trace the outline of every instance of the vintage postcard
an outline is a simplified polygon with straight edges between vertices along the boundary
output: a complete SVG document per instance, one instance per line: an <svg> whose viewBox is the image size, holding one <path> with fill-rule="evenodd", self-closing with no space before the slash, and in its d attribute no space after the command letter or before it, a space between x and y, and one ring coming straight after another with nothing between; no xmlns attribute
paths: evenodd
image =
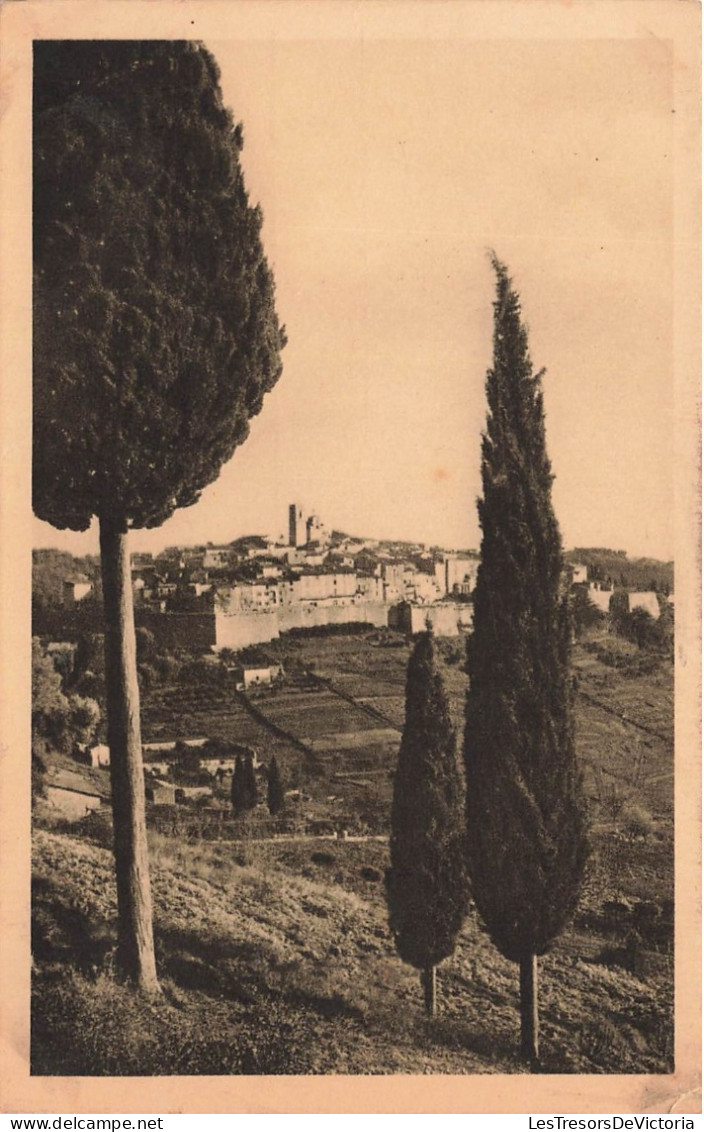
<svg viewBox="0 0 704 1132"><path fill-rule="evenodd" d="M684 1118L701 1111L700 104L700 5L672 0L367 0L7 3L0 10L2 119L1 423L2 767L2 1112L32 1113L633 1113Z"/></svg>

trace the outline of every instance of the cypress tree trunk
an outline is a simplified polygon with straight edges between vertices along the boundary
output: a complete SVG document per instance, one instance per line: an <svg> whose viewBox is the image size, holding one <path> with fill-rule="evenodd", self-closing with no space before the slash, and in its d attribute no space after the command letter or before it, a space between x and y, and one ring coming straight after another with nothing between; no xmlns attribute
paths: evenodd
<svg viewBox="0 0 704 1132"><path fill-rule="evenodd" d="M100 517L101 565L104 601L107 710L116 869L118 916L117 964L120 973L146 993L155 994L159 991L154 949L141 741L133 603L127 531L112 520Z"/></svg>
<svg viewBox="0 0 704 1132"><path fill-rule="evenodd" d="M538 1001L538 966L537 955L529 954L522 957L520 961L520 1005L521 1027L521 1050L523 1057L530 1062L532 1068L536 1069L539 1064L539 1024Z"/></svg>
<svg viewBox="0 0 704 1132"><path fill-rule="evenodd" d="M424 990L424 996L425 1008L428 1015L432 1017L436 1015L437 1009L436 976L436 965L429 965L424 968L421 976L421 980Z"/></svg>

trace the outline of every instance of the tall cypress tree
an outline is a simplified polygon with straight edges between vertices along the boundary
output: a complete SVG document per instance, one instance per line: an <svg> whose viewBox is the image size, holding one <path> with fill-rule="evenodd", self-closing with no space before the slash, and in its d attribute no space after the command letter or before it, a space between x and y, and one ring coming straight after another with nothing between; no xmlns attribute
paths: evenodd
<svg viewBox="0 0 704 1132"><path fill-rule="evenodd" d="M233 771L233 775L231 785L231 802L235 815L239 815L247 808L245 803L246 795L246 789L244 783L244 764L241 754L237 754Z"/></svg>
<svg viewBox="0 0 704 1132"><path fill-rule="evenodd" d="M255 773L253 756L251 752L247 752L244 757L243 778L243 785L245 804L245 808L250 810L255 808L259 802L258 789Z"/></svg>
<svg viewBox="0 0 704 1132"><path fill-rule="evenodd" d="M272 816L276 816L283 809L284 803L284 795L282 783L277 760L273 755L269 766L267 788L267 803L269 811Z"/></svg>
<svg viewBox="0 0 704 1132"><path fill-rule="evenodd" d="M421 633L408 663L406 689L406 714L394 782L391 818L390 867L385 878L390 925L400 957L420 970L428 1014L436 1013L436 965L452 954L468 906L467 881L463 849L464 838L463 783L447 698L438 668L432 631Z"/></svg>
<svg viewBox="0 0 704 1132"><path fill-rule="evenodd" d="M465 755L467 799L467 849L472 891L476 906L500 952L520 966L521 1049L534 1066L539 1056L537 958L548 950L577 906L587 855L586 814L574 744L568 595L563 588L561 540L551 501L552 476L545 443L542 372L534 373L519 301L505 266L493 257L496 280L493 364L487 375L488 418L482 441L481 559L474 596L474 630L468 644L469 687L466 710Z"/></svg>
<svg viewBox="0 0 704 1132"><path fill-rule="evenodd" d="M236 815L240 815L249 810L255 808L258 802L258 792L252 754L247 751L244 756L238 754L236 758L231 787L231 798L233 809Z"/></svg>
<svg viewBox="0 0 704 1132"><path fill-rule="evenodd" d="M128 530L159 526L179 507L192 505L247 435L249 422L280 375L283 334L274 307L274 283L261 243L262 212L249 204L239 160L243 133L223 104L216 62L202 46L185 41L51 40L34 44L34 170L33 507L38 517L61 529L86 530L94 516L99 524L104 606L108 740L110 747L118 912L118 969L148 992L158 989L153 942Z"/></svg>

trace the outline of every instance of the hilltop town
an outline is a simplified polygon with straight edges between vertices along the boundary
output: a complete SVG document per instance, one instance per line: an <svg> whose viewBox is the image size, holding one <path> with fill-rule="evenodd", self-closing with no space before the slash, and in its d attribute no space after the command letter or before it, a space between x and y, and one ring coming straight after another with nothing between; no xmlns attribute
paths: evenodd
<svg viewBox="0 0 704 1132"><path fill-rule="evenodd" d="M327 528L316 513L309 513L297 502L289 506L287 536L243 536L228 544L169 548L158 554L132 554L133 592L138 621L173 643L196 643L205 651L236 650L273 641L288 630L360 624L412 634L421 631L429 621L439 636L452 637L472 628L472 595L479 565L479 553L469 549L445 549L427 544L358 538ZM629 609L643 608L656 620L661 612L658 591L672 600L671 584L656 579L643 587L596 568L574 554L569 556L566 583L586 586L590 601L606 614L615 587L627 588ZM83 574L63 579L63 607L76 607L94 592L95 579Z"/></svg>
<svg viewBox="0 0 704 1132"><path fill-rule="evenodd" d="M287 536L245 536L228 544L170 548L157 555L138 553L132 556L133 593L138 617L151 625L155 617L162 632L168 623L170 636L178 635L180 627L189 640L198 639L204 649L236 649L271 641L287 630L359 623L414 633L423 628L428 618L441 636L456 636L462 627L471 627L471 596L480 559L474 551L449 551L421 544L357 538L326 528L318 516L294 502L289 508ZM85 574L64 579L63 605L76 606L90 594L94 584Z"/></svg>
<svg viewBox="0 0 704 1132"><path fill-rule="evenodd" d="M317 515L291 503L286 536L245 536L227 544L170 548L157 555L134 553L131 566L142 704L142 731L147 797L155 807L199 804L229 810L232 774L237 754L251 757L260 785L260 819L268 820L265 802L267 765L276 756L286 778L289 817L309 828L387 829L390 780L402 727L405 662L411 638L431 622L449 664L447 677L457 694L459 730L464 682L463 639L471 630L479 555L472 550L354 537L326 527ZM76 560L51 551L35 551L34 635L75 692L103 701L100 572L94 559ZM572 590L577 628L616 625L619 607L626 621L636 615L626 634L668 634L660 619L672 623L672 566L650 560L629 560L623 552L584 548L566 556L564 587ZM75 766L54 766L49 797L68 817L103 805L106 783L75 783ZM110 765L102 712L101 725L79 758L99 770Z"/></svg>

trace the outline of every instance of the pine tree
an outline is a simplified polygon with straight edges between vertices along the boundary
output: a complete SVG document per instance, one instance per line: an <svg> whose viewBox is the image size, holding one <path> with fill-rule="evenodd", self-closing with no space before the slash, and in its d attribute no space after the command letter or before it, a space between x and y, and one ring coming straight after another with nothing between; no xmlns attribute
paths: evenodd
<svg viewBox="0 0 704 1132"><path fill-rule="evenodd" d="M479 912L500 952L520 966L521 1051L535 1066L539 1056L537 958L548 950L577 906L587 855L586 812L575 754L571 673L569 595L561 580L563 565L560 536L551 501L552 474L546 451L541 373L534 373L518 298L504 265L493 258L496 282L493 364L487 375L488 419L482 442L481 559L474 596L474 629L468 645L469 688L466 712L465 753L467 801L467 847L472 893Z"/></svg>
<svg viewBox="0 0 704 1132"><path fill-rule="evenodd" d="M280 813L284 805L284 793L277 761L275 756L273 756L269 767L267 789L267 803L270 814L274 816Z"/></svg>
<svg viewBox="0 0 704 1132"><path fill-rule="evenodd" d="M442 679L438 669L431 629L420 635L408 663L406 687L406 714L395 776L391 814L390 865L386 878L389 923L400 957L420 971L428 1014L436 1013L436 965L452 954L468 906L467 882L464 858L464 794L455 736Z"/></svg>
<svg viewBox="0 0 704 1132"><path fill-rule="evenodd" d="M222 104L217 64L203 47L186 41L35 41L33 74L34 170L33 506L37 516L62 529L85 530L98 517L104 602L108 740L110 748L118 908L117 969L149 993L157 990L147 849L128 530L162 524L178 507L192 505L247 436L249 422L280 375L284 335L275 313L273 280L260 243L261 211L249 205L239 161L243 133Z"/></svg>

